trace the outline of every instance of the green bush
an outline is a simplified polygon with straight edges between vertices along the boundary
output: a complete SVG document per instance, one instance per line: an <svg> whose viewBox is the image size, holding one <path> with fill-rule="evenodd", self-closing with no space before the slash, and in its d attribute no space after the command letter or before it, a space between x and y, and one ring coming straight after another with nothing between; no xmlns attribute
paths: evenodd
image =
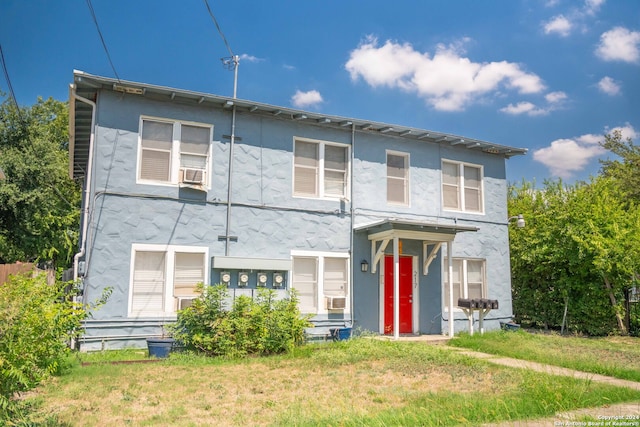
<svg viewBox="0 0 640 427"><path fill-rule="evenodd" d="M46 275L42 274L35 277L24 275L11 276L7 282L0 285L0 362L0 420L9 418L14 407L13 397L18 393L26 391L34 387L49 375L59 372L69 351L67 342L81 332L82 321L90 314L83 305L71 300L75 289L67 283L57 282L52 285L47 284Z"/></svg>
<svg viewBox="0 0 640 427"><path fill-rule="evenodd" d="M200 285L201 296L195 300L191 306L178 312L177 322L171 328L173 336L188 349L199 351L211 356L242 357L250 354L261 355L288 352L304 341L304 329L311 326L308 317L303 317L298 308L298 300L294 290L290 290L290 297L277 300L275 291L268 289L258 289L255 299L245 296L238 296L231 304L228 290L223 284L207 287Z"/></svg>

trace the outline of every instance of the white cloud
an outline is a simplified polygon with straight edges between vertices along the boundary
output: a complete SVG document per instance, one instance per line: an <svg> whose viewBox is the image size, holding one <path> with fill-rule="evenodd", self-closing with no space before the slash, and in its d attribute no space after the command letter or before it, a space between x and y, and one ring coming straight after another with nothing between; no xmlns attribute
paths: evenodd
<svg viewBox="0 0 640 427"><path fill-rule="evenodd" d="M537 150L533 152L533 158L548 167L553 175L566 179L571 177L574 173L583 169L592 158L604 153L604 149L600 145L587 144L589 145L580 144L572 139L560 139L552 142L550 146Z"/></svg>
<svg viewBox="0 0 640 427"><path fill-rule="evenodd" d="M600 42L595 52L597 56L606 61L611 61L638 62L640 58L640 32L632 31L623 27L616 27L602 34Z"/></svg>
<svg viewBox="0 0 640 427"><path fill-rule="evenodd" d="M246 54L242 54L238 57L241 61L254 62L258 62L263 61L263 59L256 57L252 55Z"/></svg>
<svg viewBox="0 0 640 427"><path fill-rule="evenodd" d="M555 92L551 92L545 95L545 99L548 104L544 107L540 107L530 102L520 102L516 104L511 104L499 110L502 112L512 115L518 115L525 114L529 116L536 116L545 115L561 107L562 102L567 99L567 95L561 91L557 91Z"/></svg>
<svg viewBox="0 0 640 427"><path fill-rule="evenodd" d="M562 15L558 15L543 25L545 34L557 33L559 35L565 37L569 35L573 25L567 18Z"/></svg>
<svg viewBox="0 0 640 427"><path fill-rule="evenodd" d="M487 93L496 92L503 87L515 90L520 93L538 93L546 87L538 75L524 71L519 64L504 62L477 63L464 56L463 44L470 39L464 39L456 45L438 45L434 55L416 51L410 43L401 44L387 40L381 47L376 38L370 36L350 53L350 57L345 66L354 82L361 78L372 87L384 87L397 88L423 97L434 109L446 111L460 111Z"/></svg>
<svg viewBox="0 0 640 427"><path fill-rule="evenodd" d="M585 0L585 9L584 7L585 13L586 13L590 15L594 15L600 8L605 2L607 0Z"/></svg>
<svg viewBox="0 0 640 427"><path fill-rule="evenodd" d="M606 153L606 150L600 145L604 140L604 133L610 133L616 130L621 132L623 139L631 138L633 140L638 138L639 134L629 123L622 127L606 128L602 135L594 134L587 134L569 139L559 139L554 141L547 147L539 149L533 152L533 159L548 167L551 173L555 176L565 179L570 178L573 174L582 170L590 160Z"/></svg>
<svg viewBox="0 0 640 427"><path fill-rule="evenodd" d="M604 135L592 134L585 134L574 139L579 142L584 144L593 145L600 144L598 143L604 142Z"/></svg>
<svg viewBox="0 0 640 427"><path fill-rule="evenodd" d="M615 131L619 131L623 140L631 139L632 140L636 140L640 135L628 122L625 126L621 127L616 127L611 129L607 128L605 129L606 133L612 133Z"/></svg>
<svg viewBox="0 0 640 427"><path fill-rule="evenodd" d="M320 93L316 90L312 90L304 92L298 90L292 97L291 100L291 104L298 108L305 108L309 107L314 106L323 102L323 99Z"/></svg>
<svg viewBox="0 0 640 427"><path fill-rule="evenodd" d="M605 76L598 83L598 89L602 92L608 95L614 96L620 94L620 85L613 79L611 77Z"/></svg>
<svg viewBox="0 0 640 427"><path fill-rule="evenodd" d="M567 94L561 91L557 91L555 92L551 92L546 95L545 94L545 98L549 104L558 104L567 99Z"/></svg>
<svg viewBox="0 0 640 427"><path fill-rule="evenodd" d="M544 115L548 113L548 111L544 109L539 108L534 104L530 102L522 102L515 104L510 104L506 107L500 109L500 111L508 114L515 115L526 114L530 116Z"/></svg>

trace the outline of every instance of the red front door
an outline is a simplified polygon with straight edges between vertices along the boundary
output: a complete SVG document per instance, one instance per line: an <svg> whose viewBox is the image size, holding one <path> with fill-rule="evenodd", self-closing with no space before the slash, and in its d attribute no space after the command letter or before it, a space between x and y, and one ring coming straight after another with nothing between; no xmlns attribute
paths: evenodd
<svg viewBox="0 0 640 427"><path fill-rule="evenodd" d="M399 333L413 333L412 317L413 287L412 275L413 271L413 260L411 256L399 256L399 265ZM394 256L385 256L384 281L384 334L393 334L394 330Z"/></svg>

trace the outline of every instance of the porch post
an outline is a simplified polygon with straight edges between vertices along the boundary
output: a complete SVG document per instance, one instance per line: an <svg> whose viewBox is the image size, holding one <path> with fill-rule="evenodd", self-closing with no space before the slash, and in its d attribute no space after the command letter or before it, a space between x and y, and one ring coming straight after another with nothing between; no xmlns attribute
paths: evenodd
<svg viewBox="0 0 640 427"><path fill-rule="evenodd" d="M394 318L394 338L396 341L399 337L399 283L400 279L399 262L399 238L395 235L393 239L394 275L394 284L393 303L394 310L393 314Z"/></svg>
<svg viewBox="0 0 640 427"><path fill-rule="evenodd" d="M448 303L449 315L449 319L448 323L449 329L449 337L454 337L454 328L453 295L453 283L452 279L453 273L452 250L453 241L449 241L447 244L448 271L448 279L449 299Z"/></svg>

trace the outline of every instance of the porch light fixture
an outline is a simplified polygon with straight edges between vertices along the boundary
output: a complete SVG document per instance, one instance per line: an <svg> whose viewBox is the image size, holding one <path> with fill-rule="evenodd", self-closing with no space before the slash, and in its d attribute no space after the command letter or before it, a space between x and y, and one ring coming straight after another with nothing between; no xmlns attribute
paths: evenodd
<svg viewBox="0 0 640 427"><path fill-rule="evenodd" d="M365 260L362 260L361 265L361 270L364 274L365 273L367 272L369 267L369 263Z"/></svg>
<svg viewBox="0 0 640 427"><path fill-rule="evenodd" d="M516 216L509 217L508 221L511 222L512 220L516 220L516 226L519 228L524 228L526 224L525 221L525 220L522 214L520 214Z"/></svg>

